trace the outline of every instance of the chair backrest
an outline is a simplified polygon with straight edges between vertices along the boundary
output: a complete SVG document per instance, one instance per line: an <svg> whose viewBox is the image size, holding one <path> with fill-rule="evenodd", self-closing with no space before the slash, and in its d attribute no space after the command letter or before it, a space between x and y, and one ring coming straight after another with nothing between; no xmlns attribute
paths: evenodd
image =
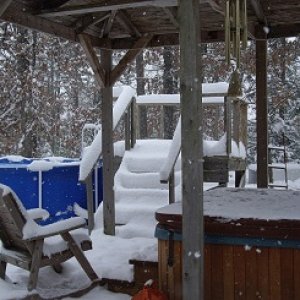
<svg viewBox="0 0 300 300"><path fill-rule="evenodd" d="M23 228L27 220L21 210L26 210L10 189L2 186L0 186L0 238L5 248L11 248L23 250L31 252L27 242L22 241L23 233Z"/></svg>

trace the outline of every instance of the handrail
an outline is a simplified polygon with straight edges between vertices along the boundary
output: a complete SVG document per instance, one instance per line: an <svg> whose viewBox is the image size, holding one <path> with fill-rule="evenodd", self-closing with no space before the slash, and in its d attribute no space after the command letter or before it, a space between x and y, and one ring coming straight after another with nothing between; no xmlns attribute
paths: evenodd
<svg viewBox="0 0 300 300"><path fill-rule="evenodd" d="M83 154L84 148L86 147L85 142L85 132L90 131L92 131L92 135L93 139L101 129L101 124L87 123L83 126L82 130L81 139L81 157Z"/></svg>
<svg viewBox="0 0 300 300"><path fill-rule="evenodd" d="M160 170L160 180L163 184L169 182L170 176L171 176L181 149L181 117L180 117L177 124L174 134L174 135L169 151L166 162L164 164Z"/></svg>
<svg viewBox="0 0 300 300"><path fill-rule="evenodd" d="M94 167L102 154L102 129L100 128L91 145L84 150L80 164L79 175L79 181L84 182L88 177L91 173L93 171ZM136 93L134 89L128 86L124 86L119 96L114 105L113 110L113 131L117 127L121 119L126 112L135 97ZM118 88L117 94L120 89Z"/></svg>

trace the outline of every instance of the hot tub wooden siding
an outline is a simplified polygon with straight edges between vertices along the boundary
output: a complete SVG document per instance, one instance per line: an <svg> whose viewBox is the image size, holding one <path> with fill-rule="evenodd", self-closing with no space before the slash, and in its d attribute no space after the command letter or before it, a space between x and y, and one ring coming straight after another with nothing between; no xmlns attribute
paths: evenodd
<svg viewBox="0 0 300 300"><path fill-rule="evenodd" d="M254 191L245 191L245 197L235 204L244 212L243 218L230 219L226 215L226 206L221 206L218 217L204 215L205 243L204 255L205 293L205 300L240 299L296 300L300 299L300 192L274 191L265 190L258 193ZM182 300L182 250L181 234L182 220L181 203L175 203L156 211L156 218L159 223L156 229L156 235L158 239L159 279L161 289L168 294L170 300ZM293 212L293 218L269 219L270 214L266 213L266 218L260 217L246 217L249 206L243 206L246 201L251 201L261 194L266 196L271 195L270 204L276 204L281 212L289 205L288 212ZM225 203L233 194L240 191L226 189L208 192L214 195L222 195L218 203ZM273 197L285 196L277 203ZM281 213L281 215L288 217L288 214ZM267 201L266 197L260 201ZM253 193L253 197L248 196ZM278 196L277 192L282 194Z"/></svg>
<svg viewBox="0 0 300 300"><path fill-rule="evenodd" d="M205 300L215 300L249 299L264 299L275 300L280 299L285 300L300 299L300 250L288 248L253 247L237 246L225 245L205 244ZM172 267L168 266L169 245L169 241L159 240L158 246L159 256L159 268L160 288L169 295L169 300L178 300L182 299L182 291L181 276L182 264L181 266L182 244L180 241L174 241L174 264Z"/></svg>

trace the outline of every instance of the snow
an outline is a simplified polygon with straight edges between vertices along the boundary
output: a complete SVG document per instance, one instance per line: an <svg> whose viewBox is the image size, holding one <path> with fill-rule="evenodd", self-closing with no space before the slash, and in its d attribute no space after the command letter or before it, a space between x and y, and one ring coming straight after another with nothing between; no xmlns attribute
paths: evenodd
<svg viewBox="0 0 300 300"><path fill-rule="evenodd" d="M169 148L171 144L172 140L137 140L135 147L129 151L125 152L122 162L115 176L115 199L116 221L119 224L125 224L120 230L120 235L128 237L129 233L136 236L141 236L145 235L152 238L154 231L155 221L153 218L153 214L156 209L168 203L168 185L160 183L159 174L160 169L167 156ZM102 206L97 213L101 214ZM135 224L141 224L136 227ZM179 180L176 181L178 186Z"/></svg>
<svg viewBox="0 0 300 300"><path fill-rule="evenodd" d="M66 230L78 227L86 224L85 219L84 219L80 217L75 217L56 222L48 225L42 226L38 225L34 220L28 217L27 216L27 221L24 227L23 228L23 239L29 239L36 238L41 236L50 235Z"/></svg>
<svg viewBox="0 0 300 300"><path fill-rule="evenodd" d="M138 105L163 105L180 104L180 94L151 94L147 95L144 95L138 96L136 100ZM220 104L224 103L224 97L203 97L202 99L202 103L205 104Z"/></svg>
<svg viewBox="0 0 300 300"><path fill-rule="evenodd" d="M44 161L40 160L42 161L34 161L30 164L27 167L28 170L33 171L47 171L52 170L56 163L48 161Z"/></svg>
<svg viewBox="0 0 300 300"><path fill-rule="evenodd" d="M40 208L35 208L33 209L29 209L28 208L27 213L29 217L30 218L34 220L39 219L45 220L50 216L48 211L44 209Z"/></svg>
<svg viewBox="0 0 300 300"><path fill-rule="evenodd" d="M216 83L202 83L202 92L206 96L202 98L202 104L220 104L224 103L224 97L205 97L209 94L222 94L227 95L229 84L225 82L220 82ZM180 104L180 94L152 94L148 95L142 95L137 97L137 104L143 105L156 104Z"/></svg>
<svg viewBox="0 0 300 300"><path fill-rule="evenodd" d="M153 261L157 261L157 242L154 236L155 223L153 211L152 218L145 218L132 211L128 224L116 227L116 237L104 235L102 226L98 224L97 229L93 231L90 237L93 243L93 250L84 252L99 277L131 281L133 277L133 267L127 263L131 259L141 259ZM250 190L234 189L217 189L206 193L206 197L205 208L206 213L213 216L221 216L226 218L235 219L242 217L254 216L272 219L283 218L299 218L300 200L300 177L296 183L299 191L283 191L254 189ZM50 268L42 268L39 273L38 283L36 292L45 298L50 297L55 298L75 291L84 288L91 283L78 264L76 259L72 259L63 264L64 268L63 273L58 275ZM17 299L28 295L27 288L28 272L8 264L6 281L0 280L1 300ZM120 300L131 299L129 295L111 293L104 287L96 287L81 299L105 299ZM157 149L151 148L148 153L140 154L150 158L151 151L156 151L154 155L159 156L168 142L159 144ZM159 172L159 164L154 163L154 165L147 164L146 169ZM182 208L179 203L174 205L172 211L168 207L168 212L175 212ZM140 161L136 162L132 159L133 167L141 171ZM197 251L192 254L197 258L202 254ZM9 188L4 187L4 194L10 192ZM98 211L96 216L96 222L100 216ZM138 193L138 188L132 191ZM59 244L56 249L63 246ZM224 197L225 193L229 197ZM69 297L65 299L73 299Z"/></svg>
<svg viewBox="0 0 300 300"><path fill-rule="evenodd" d="M222 93L227 94L229 86L230 85L226 82L218 82L216 83L203 83L202 86L202 93L205 94L218 93Z"/></svg>
<svg viewBox="0 0 300 300"><path fill-rule="evenodd" d="M87 177L97 162L98 159L102 152L102 130L99 130L98 134L97 134L92 143L92 144L84 149L80 166L79 181L84 181Z"/></svg>
<svg viewBox="0 0 300 300"><path fill-rule="evenodd" d="M212 217L219 217L224 219L233 220L244 218L250 218L268 220L276 220L285 219L287 220L300 219L299 213L300 209L300 191L286 190L281 191L269 189L250 189L228 188L218 188L204 193L204 215ZM172 205L159 209L159 213L176 214L181 214L182 210L181 203L179 202Z"/></svg>
<svg viewBox="0 0 300 300"><path fill-rule="evenodd" d="M16 163L20 162L24 160L24 157L19 155L7 155L9 156L4 156L0 158L3 159L7 159L9 162Z"/></svg>
<svg viewBox="0 0 300 300"><path fill-rule="evenodd" d="M80 166L79 177L79 181L84 181L87 177L97 162L101 155L102 151L102 128L99 128L99 130L91 145L85 148L83 152L82 159ZM135 95L135 90L128 86L122 87L122 91L114 105L113 110L113 130L117 126L122 116L128 107L132 99Z"/></svg>
<svg viewBox="0 0 300 300"><path fill-rule="evenodd" d="M157 241L154 237L154 231L156 224L154 213L157 209L164 211L168 201L168 192L167 185L160 184L161 168L171 150L172 140L137 140L136 146L130 151L124 151L124 143L119 143L115 146L116 152L124 157L115 178L116 218L118 224L124 224L116 226L116 236L108 236L103 233L103 208L101 204L95 214L96 229L92 233L90 237L93 243L93 250L84 252L99 277L128 281L133 281L133 266L127 262L131 259L157 261ZM251 217L271 220L284 219L299 219L300 203L300 176L293 181L295 190L282 191L261 189L243 189L221 188L205 192L204 205L205 215L225 218L226 220ZM74 257L63 264L64 270L62 274L58 275L50 268L42 268L39 273L38 283L36 292L42 297L59 297L86 287L90 284L90 281ZM27 290L28 272L9 264L7 268L7 277L5 281L0 280L1 300L22 298L29 294ZM18 199L18 204L27 221L24 231L26 237L45 234L71 226L83 224L82 218L75 218L42 227L33 222L32 218L44 215L45 211L39 210L33 211L25 209ZM120 300L131 299L129 295L111 293L104 287L96 287L83 297L83 299L105 299ZM66 246L65 242L58 237L46 239L43 251L46 255L50 255L55 251L62 251ZM221 153L224 149L224 137L219 141L209 141L205 143L206 151ZM175 171L176 201L180 200L181 196L180 171L180 156ZM87 237L85 228L72 232L77 242ZM167 212L177 213L181 212L181 203L178 202L167 208ZM86 211L75 205L75 209L80 216L86 216ZM190 253L198 260L201 256L200 250ZM6 195L11 191L8 187L0 185ZM246 150L244 146L240 144L239 153ZM249 250L246 245L245 250ZM69 297L65 299L73 299Z"/></svg>
<svg viewBox="0 0 300 300"><path fill-rule="evenodd" d="M116 156L123 157L125 152L125 141L117 141L119 142L115 142L114 145L114 155Z"/></svg>

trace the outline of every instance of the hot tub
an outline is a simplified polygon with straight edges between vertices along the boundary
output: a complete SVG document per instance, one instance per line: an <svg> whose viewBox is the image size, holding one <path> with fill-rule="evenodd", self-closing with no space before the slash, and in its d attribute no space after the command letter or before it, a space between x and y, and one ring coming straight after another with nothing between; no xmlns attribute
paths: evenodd
<svg viewBox="0 0 300 300"><path fill-rule="evenodd" d="M0 182L11 187L13 189L27 209L40 207L49 211L50 216L45 223L51 223L60 219L65 219L76 215L76 207L80 207L86 209L87 205L85 185L78 182L79 166L80 160L55 158L43 159L29 159L16 156L0 157ZM100 161L98 166L94 171L93 179L95 206L96 208L103 198L102 183L102 165Z"/></svg>
<svg viewBox="0 0 300 300"><path fill-rule="evenodd" d="M223 299L300 299L300 191L256 189L239 189L219 188L204 193L204 211L205 233L204 262L204 299L208 300ZM159 223L156 229L156 236L158 240L159 275L160 288L167 294L170 300L182 300L182 255L184 250L182 246L182 212L181 203L175 203L160 209L156 213L156 218Z"/></svg>

